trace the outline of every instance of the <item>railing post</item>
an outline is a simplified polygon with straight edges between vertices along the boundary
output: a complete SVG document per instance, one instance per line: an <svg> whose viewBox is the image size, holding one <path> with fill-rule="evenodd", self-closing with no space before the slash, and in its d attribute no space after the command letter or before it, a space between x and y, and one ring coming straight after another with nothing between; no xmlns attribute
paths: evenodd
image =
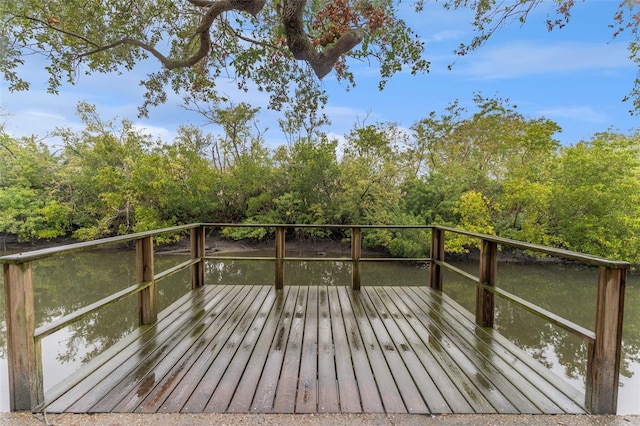
<svg viewBox="0 0 640 426"><path fill-rule="evenodd" d="M276 257L275 274L275 289L284 289L284 268L285 246L285 228L280 226L275 228Z"/></svg>
<svg viewBox="0 0 640 426"><path fill-rule="evenodd" d="M15 411L31 410L44 401L42 365L40 342L34 340L35 325L33 284L31 262L20 264L4 264L4 283L7 335L10 410Z"/></svg>
<svg viewBox="0 0 640 426"><path fill-rule="evenodd" d="M616 269L600 266L598 273L598 287L596 311L595 336L595 342L589 347L586 386L586 406L593 414L615 414L617 409L617 402L620 366L624 301L626 278L626 269Z"/></svg>
<svg viewBox="0 0 640 426"><path fill-rule="evenodd" d="M434 227L432 230L431 249L430 276L430 287L441 292L443 287L444 269L439 265L434 262L439 261L444 261L444 253L445 231Z"/></svg>
<svg viewBox="0 0 640 426"><path fill-rule="evenodd" d="M497 243L483 239L481 242L480 265L479 277L480 283L490 286L495 286L496 281L497 263ZM494 294L478 285L476 299L476 324L482 327L493 327L494 319Z"/></svg>
<svg viewBox="0 0 640 426"><path fill-rule="evenodd" d="M361 284L361 264L360 262L362 250L362 239L361 228L357 227L353 227L351 231L351 246L352 268L352 290L360 290Z"/></svg>
<svg viewBox="0 0 640 426"><path fill-rule="evenodd" d="M156 285L154 279L154 264L153 241L153 237L149 236L136 240L136 258L137 282L152 282L149 286L139 292L139 325L151 324L157 320L157 298Z"/></svg>
<svg viewBox="0 0 640 426"><path fill-rule="evenodd" d="M191 258L192 260L199 259L199 261L191 266L191 284L192 290L203 286L205 282L205 266L203 258L205 254L205 231L204 226L199 226L195 228L192 228L190 232L190 240Z"/></svg>

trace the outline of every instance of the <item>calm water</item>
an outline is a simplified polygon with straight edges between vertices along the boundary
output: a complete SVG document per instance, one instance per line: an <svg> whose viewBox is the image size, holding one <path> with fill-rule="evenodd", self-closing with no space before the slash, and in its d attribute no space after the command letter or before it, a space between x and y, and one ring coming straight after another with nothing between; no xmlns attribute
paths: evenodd
<svg viewBox="0 0 640 426"><path fill-rule="evenodd" d="M36 313L37 325L48 323L135 282L134 251L100 251L69 255L37 262L34 266ZM498 286L589 329L593 329L596 287L596 268L556 265L519 265L500 263L498 269ZM42 340L45 390L50 388L93 357L135 328L137 322L136 297L130 297ZM503 302L498 297L496 309L496 328L519 346L583 390L586 367L586 346L578 339L524 311ZM627 281L621 386L619 393L618 414L640 414L640 276L630 276ZM207 283L241 284L246 283L272 285L274 266L270 261L227 261L223 263L209 263L207 267ZM424 266L401 263L363 263L362 268L362 285L427 285L429 271ZM306 262L287 262L285 278L287 282L305 284L350 285L350 265L346 263ZM0 411L8 411L8 397L4 295L0 292ZM159 304L162 309L185 293L189 287L189 272L185 271L159 282ZM474 308L475 289L461 278L445 275L445 292L468 309ZM185 259L177 255L156 255L156 268L159 272ZM475 273L478 267L477 262L458 263L461 268Z"/></svg>

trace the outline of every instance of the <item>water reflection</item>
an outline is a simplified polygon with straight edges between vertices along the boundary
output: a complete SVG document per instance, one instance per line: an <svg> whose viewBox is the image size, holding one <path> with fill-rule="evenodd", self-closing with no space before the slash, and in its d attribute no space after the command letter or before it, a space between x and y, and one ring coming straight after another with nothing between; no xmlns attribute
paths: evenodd
<svg viewBox="0 0 640 426"><path fill-rule="evenodd" d="M101 250L40 261L34 267L36 318L38 325L50 322L130 285L135 281L135 251L113 251ZM597 279L596 271L591 268L578 268L559 265L519 265L500 263L498 270L499 286L542 307L565 317L586 328L593 329ZM46 390L135 328L137 323L136 297L129 297L43 340L43 356ZM523 310L496 298L496 329L544 364L582 389L586 367L586 348L582 341ZM627 283L619 403L619 414L640 414L640 299L640 276L629 276ZM275 267L273 261L207 261L205 281L209 284L254 284L273 285ZM351 266L348 262L286 261L285 284L349 286L351 277ZM423 264L376 262L362 262L362 285L428 285L429 271ZM163 309L189 289L189 270L170 277L159 284L159 308ZM475 289L467 281L446 273L444 291L470 311L475 308ZM6 327L3 295L0 291L0 411L8 410L6 352ZM175 255L156 257L156 267L159 271L183 261L186 257ZM475 274L478 267L477 262L471 261L455 265ZM437 331L431 330L430 339L437 339Z"/></svg>

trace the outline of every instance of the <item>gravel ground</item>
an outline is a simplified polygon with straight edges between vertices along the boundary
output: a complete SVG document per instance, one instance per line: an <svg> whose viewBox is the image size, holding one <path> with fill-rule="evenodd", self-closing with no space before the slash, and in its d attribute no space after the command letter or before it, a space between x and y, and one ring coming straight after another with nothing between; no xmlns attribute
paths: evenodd
<svg viewBox="0 0 640 426"><path fill-rule="evenodd" d="M640 416L602 416L580 415L441 415L437 416L421 415L331 414L291 415L214 414L111 414L77 415L73 414L55 415L51 414L46 416L27 413L0 413L0 425L33 426L49 425L72 426L104 425L113 426L138 426L151 425L156 426L229 425L261 425L268 426L297 424L295 426L319 425L326 426L355 425L378 425L382 426L401 425L431 425L435 426L468 425L473 426L542 425L609 426L623 426L640 425Z"/></svg>

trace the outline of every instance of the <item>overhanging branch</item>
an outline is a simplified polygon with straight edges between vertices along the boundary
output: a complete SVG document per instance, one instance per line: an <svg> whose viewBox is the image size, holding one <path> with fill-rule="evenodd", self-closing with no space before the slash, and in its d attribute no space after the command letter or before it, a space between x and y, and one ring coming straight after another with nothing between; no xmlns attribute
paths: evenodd
<svg viewBox="0 0 640 426"><path fill-rule="evenodd" d="M121 45L131 45L142 49L150 53L160 61L165 68L170 70L180 68L191 67L207 56L211 48L210 30L213 23L218 16L224 12L234 10L246 12L254 16L261 11L264 7L266 0L221 0L215 1L187 0L191 3L199 7L207 8L207 10L194 34L199 37L200 45L197 51L191 56L182 60L176 60L168 58L152 46L144 42L126 37L105 46L101 46L91 51L76 56L78 59L84 57L114 48Z"/></svg>
<svg viewBox="0 0 640 426"><path fill-rule="evenodd" d="M287 44L295 59L306 61L311 66L318 78L321 79L329 73L342 54L346 53L352 49L362 41L364 37L364 30L360 28L348 31L340 36L337 41L324 51L318 51L308 38L303 29L303 12L306 4L306 0L284 0L282 10L282 18L287 40Z"/></svg>

